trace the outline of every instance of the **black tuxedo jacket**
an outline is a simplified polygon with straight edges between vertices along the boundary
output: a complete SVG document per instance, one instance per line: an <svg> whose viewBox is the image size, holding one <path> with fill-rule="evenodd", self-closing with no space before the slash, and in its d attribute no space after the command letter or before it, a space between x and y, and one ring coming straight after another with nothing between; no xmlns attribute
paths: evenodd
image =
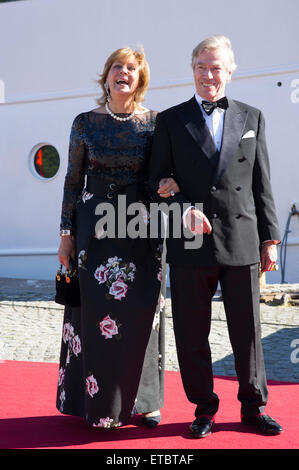
<svg viewBox="0 0 299 470"><path fill-rule="evenodd" d="M229 100L229 106L225 113L222 144L220 153L218 153L199 106L194 97L188 101L166 110L158 114L156 124L149 167L149 180L151 188L155 196L160 178L172 176L177 182L180 188L180 193L166 199L158 198L157 202L203 203L203 211L210 220L212 227L212 235L204 235L202 247L197 249L185 249L184 238L167 238L167 262L172 265L187 266L206 266L216 264L236 266L258 263L260 259L260 244L266 240L280 240L280 236L270 182L269 162L265 136L265 123L261 111L241 102Z"/></svg>

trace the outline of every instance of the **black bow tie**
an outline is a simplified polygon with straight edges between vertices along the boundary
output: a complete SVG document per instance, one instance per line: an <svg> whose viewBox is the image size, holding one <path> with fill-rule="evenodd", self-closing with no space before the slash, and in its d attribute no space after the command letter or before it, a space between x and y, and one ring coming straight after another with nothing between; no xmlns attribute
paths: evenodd
<svg viewBox="0 0 299 470"><path fill-rule="evenodd" d="M228 105L228 101L226 97L224 97L215 102L211 102L203 100L202 102L202 106L204 110L208 115L212 114L213 110L218 107L223 109L227 109Z"/></svg>

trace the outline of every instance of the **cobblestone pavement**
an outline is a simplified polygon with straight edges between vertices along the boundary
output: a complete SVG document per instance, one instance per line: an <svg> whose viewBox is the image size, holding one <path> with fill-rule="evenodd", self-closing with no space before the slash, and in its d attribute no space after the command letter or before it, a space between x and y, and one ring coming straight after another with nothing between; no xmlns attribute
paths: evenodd
<svg viewBox="0 0 299 470"><path fill-rule="evenodd" d="M17 280L0 278L0 360L9 360L51 362L58 362L59 358L63 313L63 307L53 302L54 292L54 283L50 281L24 280ZM267 378L271 380L299 382L299 307L280 303L276 294L287 291L299 293L299 285L273 286L276 296L273 302L261 303L262 338ZM220 376L235 376L234 361L228 335L223 304L220 297L214 297L212 315L212 324L210 336L214 373ZM166 301L166 370L179 370L176 353L173 331L170 299L168 294ZM271 290L271 286L267 286L267 295Z"/></svg>

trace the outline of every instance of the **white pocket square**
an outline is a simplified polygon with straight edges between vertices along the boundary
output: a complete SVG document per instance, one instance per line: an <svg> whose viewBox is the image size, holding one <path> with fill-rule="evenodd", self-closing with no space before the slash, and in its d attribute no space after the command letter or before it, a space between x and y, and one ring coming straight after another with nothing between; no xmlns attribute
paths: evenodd
<svg viewBox="0 0 299 470"><path fill-rule="evenodd" d="M249 131L245 133L242 137L242 139L246 138L250 138L255 137L255 132L253 130L249 130Z"/></svg>

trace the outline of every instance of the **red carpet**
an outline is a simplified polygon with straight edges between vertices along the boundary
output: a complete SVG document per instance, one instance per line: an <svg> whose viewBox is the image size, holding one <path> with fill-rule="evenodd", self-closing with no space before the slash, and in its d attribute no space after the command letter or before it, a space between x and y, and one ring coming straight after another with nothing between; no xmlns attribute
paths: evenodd
<svg viewBox="0 0 299 470"><path fill-rule="evenodd" d="M237 390L237 382L234 378L215 377L215 390L220 398L220 408L216 418L213 434L205 439L191 439L187 428L193 419L194 406L187 401L183 390L179 372L166 372L165 385L165 405L161 423L154 431L140 426L140 416L134 417L131 425L122 428L107 430L90 428L83 419L59 414L55 407L58 364L9 361L1 361L0 366L0 449L7 449L214 449L299 449L299 405L298 400L299 384L293 383L269 382L269 403L267 407L267 413L275 418L284 428L284 432L278 436L263 436L251 431L239 422L239 403L236 398Z"/></svg>

